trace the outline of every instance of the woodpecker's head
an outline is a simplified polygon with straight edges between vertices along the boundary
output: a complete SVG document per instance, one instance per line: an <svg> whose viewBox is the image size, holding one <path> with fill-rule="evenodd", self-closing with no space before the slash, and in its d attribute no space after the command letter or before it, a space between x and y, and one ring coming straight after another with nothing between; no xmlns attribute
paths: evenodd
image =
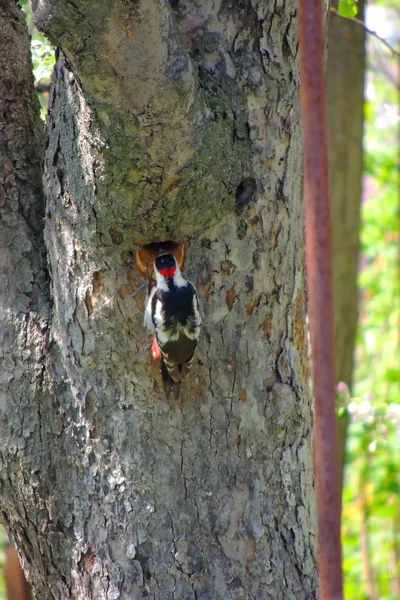
<svg viewBox="0 0 400 600"><path fill-rule="evenodd" d="M167 291L173 288L181 287L187 285L187 280L182 275L178 264L175 258L172 254L162 254L155 259L154 265L154 269L157 285L161 290Z"/></svg>
<svg viewBox="0 0 400 600"><path fill-rule="evenodd" d="M162 254L156 258L154 263L155 275L159 274L165 278L168 279L173 277L175 273L180 271L175 258L172 254Z"/></svg>

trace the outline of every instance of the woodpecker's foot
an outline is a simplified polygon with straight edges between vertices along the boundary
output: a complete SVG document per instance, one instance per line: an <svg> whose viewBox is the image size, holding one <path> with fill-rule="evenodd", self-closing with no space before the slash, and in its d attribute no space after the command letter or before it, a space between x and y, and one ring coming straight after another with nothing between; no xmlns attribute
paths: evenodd
<svg viewBox="0 0 400 600"><path fill-rule="evenodd" d="M168 400L172 392L172 394L175 401L177 401L178 400L180 395L181 381L175 382L171 379L167 380L168 381L163 380L163 385L166 398Z"/></svg>
<svg viewBox="0 0 400 600"><path fill-rule="evenodd" d="M174 400L176 401L179 399L181 386L181 381L177 381L179 382L174 382L173 386Z"/></svg>

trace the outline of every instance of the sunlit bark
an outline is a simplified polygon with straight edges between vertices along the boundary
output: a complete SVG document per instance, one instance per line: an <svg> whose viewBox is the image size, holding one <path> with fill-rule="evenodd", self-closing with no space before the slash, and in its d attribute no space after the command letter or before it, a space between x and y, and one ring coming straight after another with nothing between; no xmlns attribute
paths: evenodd
<svg viewBox="0 0 400 600"><path fill-rule="evenodd" d="M4 308L3 374L0 450L1 468L0 502L9 530L19 546L38 598L111 599L238 599L263 598L304 600L316 597L315 531L311 444L311 417L306 346L300 128L299 117L296 8L292 1L277 9L272 2L220 6L213 3L120 2L32 2L37 24L60 46L50 102L44 169L46 204L44 236L49 264L50 293L40 267L43 217L30 221L12 200L17 180L6 193L5 215L11 214L14 237L2 237L5 250L0 257L8 277L0 293ZM192 374L182 387L180 402L164 400L158 372L147 351L150 341L142 323L144 295L129 296L142 282L131 258L140 243L165 240L187 241L186 275L199 286L205 325ZM33 98L23 104L15 88L10 101L21 111L13 125L31 133ZM11 47L28 46L27 34L21 31ZM2 18L14 30L7 1ZM22 88L34 89L29 75L22 74ZM9 40L1 58L12 61ZM27 206L31 213L40 196L35 193ZM32 191L39 180L27 179L24 184ZM30 154L23 141L24 161ZM14 60L14 78L20 64Z"/></svg>

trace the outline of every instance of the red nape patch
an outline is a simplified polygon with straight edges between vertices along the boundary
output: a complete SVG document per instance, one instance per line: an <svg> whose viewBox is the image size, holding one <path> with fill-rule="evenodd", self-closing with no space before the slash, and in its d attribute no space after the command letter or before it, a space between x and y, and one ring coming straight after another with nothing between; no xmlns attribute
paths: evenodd
<svg viewBox="0 0 400 600"><path fill-rule="evenodd" d="M160 274L164 276L164 277L171 278L174 274L176 270L176 266L174 266L165 268L159 270Z"/></svg>
<svg viewBox="0 0 400 600"><path fill-rule="evenodd" d="M150 349L151 357L152 355L153 360L157 360L161 358L161 352L156 338L154 338Z"/></svg>

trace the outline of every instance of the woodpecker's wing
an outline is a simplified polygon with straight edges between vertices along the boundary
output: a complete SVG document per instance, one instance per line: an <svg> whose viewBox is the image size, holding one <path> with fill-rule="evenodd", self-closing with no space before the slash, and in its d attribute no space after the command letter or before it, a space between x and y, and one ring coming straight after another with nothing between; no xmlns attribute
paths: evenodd
<svg viewBox="0 0 400 600"><path fill-rule="evenodd" d="M192 339L187 336L186 331L179 330L178 336L174 340L170 340L161 346L161 352L164 360L167 364L168 369L171 370L174 366L183 364L183 363L192 361L197 344L197 339ZM176 378L171 374L172 378Z"/></svg>
<svg viewBox="0 0 400 600"><path fill-rule="evenodd" d="M188 282L190 285L193 291L193 309L194 319L193 319L197 327L200 327L202 320L199 301L197 292L196 288L194 284L188 280Z"/></svg>
<svg viewBox="0 0 400 600"><path fill-rule="evenodd" d="M152 304L154 296L157 291L157 289L156 285L154 285L149 294L146 301L146 305L144 315L144 326L152 331L154 331L155 327L152 316Z"/></svg>

